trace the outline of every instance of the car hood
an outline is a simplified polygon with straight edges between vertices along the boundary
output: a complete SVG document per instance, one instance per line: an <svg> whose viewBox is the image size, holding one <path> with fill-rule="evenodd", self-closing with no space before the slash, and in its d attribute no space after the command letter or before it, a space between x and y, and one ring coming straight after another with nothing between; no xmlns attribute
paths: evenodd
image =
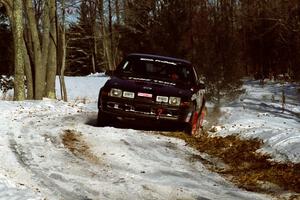
<svg viewBox="0 0 300 200"><path fill-rule="evenodd" d="M192 96L192 92L191 87L183 84L166 81L159 80L147 78L131 77L118 77L114 76L109 80L108 80L105 86L110 88L114 88L113 87L134 92L141 92L150 93L154 95L174 96L190 98Z"/></svg>

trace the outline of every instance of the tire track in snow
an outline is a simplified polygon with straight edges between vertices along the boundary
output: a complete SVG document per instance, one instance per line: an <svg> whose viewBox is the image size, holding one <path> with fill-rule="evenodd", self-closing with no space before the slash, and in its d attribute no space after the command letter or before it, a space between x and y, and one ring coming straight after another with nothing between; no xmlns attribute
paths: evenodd
<svg viewBox="0 0 300 200"><path fill-rule="evenodd" d="M19 163L25 168L29 171L39 180L40 184L47 188L49 188L53 190L53 194L56 194L58 198L59 197L63 197L63 199L68 200L75 200L73 199L85 200L90 199L86 197L81 195L77 195L76 193L72 192L70 192L61 187L44 174L39 170L33 168L31 163L29 163L30 159L29 160L26 156L27 153L23 151L22 146L12 139L10 139L10 147L12 151L15 155Z"/></svg>
<svg viewBox="0 0 300 200"><path fill-rule="evenodd" d="M88 113L79 114L74 112L70 112L50 113L46 110L40 112L38 108L33 114L24 113L16 117L17 119L15 131L10 136L10 145L12 151L24 169L28 170L32 177L47 199L125 199L138 199L162 199L208 199L203 196L214 196L214 191L218 191L212 183L224 183L222 179L215 180L210 181L211 177L207 183L199 184L200 177L205 177L207 180L207 174L195 177L195 186L202 190L204 186L209 189L208 191L196 192L192 191L187 187L181 191L178 184L164 185L162 180L157 186L157 180L142 172L131 176L124 172L125 168L120 171L117 170L121 165L113 165L108 168L104 166L95 165L88 159L90 152L85 146L83 138L74 138L75 146L66 147L63 141L64 130L77 130L81 129L79 122L81 123L87 119ZM180 178L183 184L187 184L183 174L167 173L165 177L176 178ZM135 151L139 149L135 145L140 144L142 150L145 146L137 140L134 140ZM227 195L226 192L230 186L227 186L221 191L226 197L234 195ZM164 145L164 149L173 150L172 145ZM138 182L148 187L139 187ZM125 145L133 144L124 140ZM239 197L245 197L245 193L241 193ZM84 131L83 136L91 133ZM77 154L77 150L85 152ZM159 177L164 176L164 174L158 174ZM77 131L74 134L82 135ZM149 180L140 179L149 177ZM92 133L95 129L90 129ZM218 194L216 197L223 196ZM98 140L103 142L102 138Z"/></svg>
<svg viewBox="0 0 300 200"><path fill-rule="evenodd" d="M56 131L61 128L57 128L57 116L52 114L48 115L44 114L26 115L24 117L18 116L22 120L18 129L16 124L14 129L15 131L10 133L8 140L11 151L22 168L29 172L36 185L38 191L42 191L42 195L46 195L46 199L64 199L69 200L78 199L80 200L95 199L99 196L99 192L92 189L81 180L76 180L76 178L82 179L93 176L97 177L97 174L94 168L89 166L91 164L82 158L77 157L67 151L66 150L61 142L59 133L51 134L54 127ZM47 156L51 158L57 158L58 162L56 160L43 162L43 159L48 160ZM66 164L62 164L59 160L63 160ZM45 128L52 129L51 131L45 130ZM73 176L73 171L77 174ZM71 121L67 123L75 123ZM51 124L52 119L54 123ZM40 120L42 118L45 120Z"/></svg>

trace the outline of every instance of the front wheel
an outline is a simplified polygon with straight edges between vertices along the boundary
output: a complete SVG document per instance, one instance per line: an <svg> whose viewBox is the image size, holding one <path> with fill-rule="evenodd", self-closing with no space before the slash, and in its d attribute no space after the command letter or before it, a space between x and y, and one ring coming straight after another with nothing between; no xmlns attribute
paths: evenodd
<svg viewBox="0 0 300 200"><path fill-rule="evenodd" d="M109 116L101 111L100 109L98 112L97 125L101 127L103 127L109 124L110 120L109 122Z"/></svg>
<svg viewBox="0 0 300 200"><path fill-rule="evenodd" d="M206 108L202 107L201 112L194 112L190 123L187 124L184 131L189 134L195 136L200 133L201 133L203 127L202 127L205 114L205 109Z"/></svg>
<svg viewBox="0 0 300 200"><path fill-rule="evenodd" d="M186 124L185 127L184 132L190 135L196 135L198 131L199 127L198 122L199 122L198 118L199 120L198 112L194 112L190 123Z"/></svg>

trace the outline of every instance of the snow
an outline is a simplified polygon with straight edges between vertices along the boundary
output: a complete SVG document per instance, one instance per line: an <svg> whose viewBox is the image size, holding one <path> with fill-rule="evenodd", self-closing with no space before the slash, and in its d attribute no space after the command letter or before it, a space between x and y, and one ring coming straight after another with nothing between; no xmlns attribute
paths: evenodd
<svg viewBox="0 0 300 200"><path fill-rule="evenodd" d="M264 141L264 146L261 152L271 154L274 160L281 162L289 162L300 163L300 94L297 90L300 85L286 83L280 84L269 81L262 86L258 81L253 81L249 80L245 82L243 87L246 92L235 101L221 108L223 115L219 120L219 127L221 124L223 128L215 133L219 135L237 134L242 137L249 138L258 138ZM282 91L285 90L285 100L284 111L282 108Z"/></svg>
<svg viewBox="0 0 300 200"><path fill-rule="evenodd" d="M217 174L210 171L199 161L192 159L196 156L206 157L189 147L181 140L158 135L155 131L147 131L109 127L97 127L92 125L97 116L97 101L99 89L108 78L102 74L98 74L85 77L66 77L66 82L69 102L46 99L42 101L26 101L22 102L0 101L1 116L0 133L0 199L125 199L252 199L272 199L266 195L247 191L238 188ZM299 93L294 92L298 86L289 84L282 85L274 83L267 83L263 89L256 81L246 81L244 85L246 92L236 101L221 108L223 114L216 125L220 127L214 134L222 135L231 134L239 134L243 137L258 137L264 140L265 146L261 150L272 154L274 159L289 160L296 162L300 161L299 134ZM81 152L75 148L74 153L63 144L64 132L73 133L77 138L74 143L85 150ZM280 90L282 86L286 87L286 110L281 113ZM56 95L60 98L59 89Z"/></svg>

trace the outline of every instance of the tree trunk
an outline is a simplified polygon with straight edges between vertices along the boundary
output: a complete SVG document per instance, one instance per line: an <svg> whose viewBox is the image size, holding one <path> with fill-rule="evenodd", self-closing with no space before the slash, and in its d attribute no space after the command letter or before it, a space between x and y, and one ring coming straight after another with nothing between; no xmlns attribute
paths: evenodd
<svg viewBox="0 0 300 200"><path fill-rule="evenodd" d="M64 101L68 101L67 94L66 86L65 85L64 74L65 70L66 56L66 47L65 30L65 0L62 0L62 23L60 31L61 41L61 49L62 53L61 58L60 77L61 95L61 96Z"/></svg>
<svg viewBox="0 0 300 200"><path fill-rule="evenodd" d="M46 68L48 61L49 45L50 39L49 35L50 31L50 20L49 13L50 9L49 0L46 0L44 4L44 10L42 16L43 14L42 21L43 26L42 29L42 58L43 64L41 65L45 68ZM45 74L46 76L46 72L45 70Z"/></svg>
<svg viewBox="0 0 300 200"><path fill-rule="evenodd" d="M45 79L46 71L44 65L43 67L42 54L41 47L37 28L37 24L36 22L34 9L31 0L26 0L26 7L28 18L29 26L31 34L31 36L33 44L34 60L33 60L35 71L35 98L36 100L40 100L43 98L45 89Z"/></svg>
<svg viewBox="0 0 300 200"><path fill-rule="evenodd" d="M99 0L98 8L99 12L100 22L100 27L102 39L103 55L103 60L106 64L107 68L110 70L114 69L114 66L112 57L112 36L107 30L105 17L104 8L105 2L104 4L103 0ZM109 18L111 18L111 13L110 0L109 1L109 6L108 4L109 10ZM111 19L109 19L109 27L111 27L110 22L111 24Z"/></svg>
<svg viewBox="0 0 300 200"><path fill-rule="evenodd" d="M91 9L94 9L89 13L91 13L90 20L91 20L92 38L93 36L92 40L93 44L91 45L92 51L92 69L94 74L97 70L96 68L97 62L96 64L97 60L97 29L98 29L97 24L97 20L96 22L97 16L97 1L94 6L93 8L91 5Z"/></svg>
<svg viewBox="0 0 300 200"><path fill-rule="evenodd" d="M24 66L26 77L27 96L27 99L33 99L34 97L34 88L33 83L32 70L30 60L28 53L27 46L26 48L24 37L22 42L23 48L23 52Z"/></svg>
<svg viewBox="0 0 300 200"><path fill-rule="evenodd" d="M119 0L115 0L115 6L116 18L116 22L118 26L120 23L120 9Z"/></svg>
<svg viewBox="0 0 300 200"><path fill-rule="evenodd" d="M64 75L65 70L66 54L66 49L65 34L64 30L62 30L61 34L62 50L62 59L61 64L60 77L61 93L62 98L64 101L68 101L67 94L67 92L65 84ZM63 29L65 28L61 28Z"/></svg>
<svg viewBox="0 0 300 200"><path fill-rule="evenodd" d="M34 95L33 86L32 73L29 55L29 50L27 50L27 48L25 44L24 35L24 27L22 23L23 28L22 33L23 31L22 41L22 45L23 61L26 78L27 95L27 99L33 99ZM13 17L13 13L12 11L13 7L12 2L4 1L1 2L4 3L8 16L13 27L14 25L15 27L15 20ZM24 81L23 81L19 82L22 83L24 86ZM26 93L25 92L24 97L26 97ZM13 35L15 34L13 31ZM20 75L19 79L21 77ZM23 79L24 80L24 76ZM23 73L24 75L24 72Z"/></svg>
<svg viewBox="0 0 300 200"><path fill-rule="evenodd" d="M50 13L49 11L50 21L50 35L49 48L48 57L47 70L47 74L46 81L47 79L46 90L46 97L48 98L55 99L56 97L55 85L57 69L57 47L56 49L57 43L57 39L56 20L56 4L55 0L51 0L49 1L49 5Z"/></svg>
<svg viewBox="0 0 300 200"><path fill-rule="evenodd" d="M14 91L14 100L20 101L25 99L24 82L24 74L23 45L23 17L22 13L23 9L22 0L15 0L13 4L13 19L14 19L12 31L13 31L14 45L14 54L15 54L14 58L15 70Z"/></svg>
<svg viewBox="0 0 300 200"><path fill-rule="evenodd" d="M108 7L109 11L108 9L109 14L108 25L108 32L107 36L108 36L109 43L108 47L109 47L108 51L109 49L108 59L110 60L110 64L109 69L112 70L113 70L115 66L114 59L114 50L113 29L112 24L113 20L112 13L112 7L111 3L112 4L111 0L108 0Z"/></svg>

